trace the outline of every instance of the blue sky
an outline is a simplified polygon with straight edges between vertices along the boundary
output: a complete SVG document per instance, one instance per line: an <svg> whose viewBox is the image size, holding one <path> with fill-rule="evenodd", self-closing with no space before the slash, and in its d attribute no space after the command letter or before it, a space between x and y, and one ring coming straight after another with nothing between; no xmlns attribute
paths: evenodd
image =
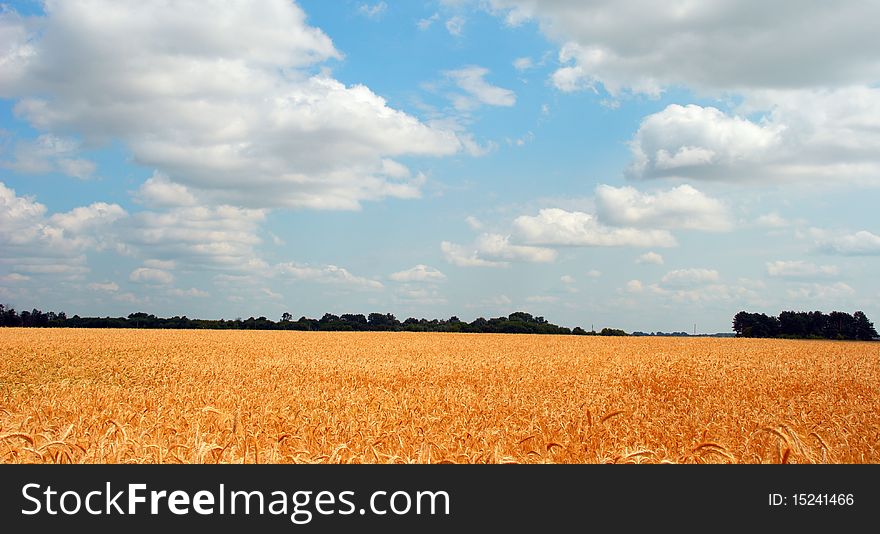
<svg viewBox="0 0 880 534"><path fill-rule="evenodd" d="M0 303L89 315L119 315L137 311L204 318L390 312L400 317L476 318L526 310L558 324L646 330L728 331L736 311L857 310L878 317L880 236L876 206L880 181L880 55L870 22L880 15L876 3L854 1L832 6L731 1L654 3L511 0L398 2L237 1L161 4L155 2L10 1L0 7Z"/></svg>

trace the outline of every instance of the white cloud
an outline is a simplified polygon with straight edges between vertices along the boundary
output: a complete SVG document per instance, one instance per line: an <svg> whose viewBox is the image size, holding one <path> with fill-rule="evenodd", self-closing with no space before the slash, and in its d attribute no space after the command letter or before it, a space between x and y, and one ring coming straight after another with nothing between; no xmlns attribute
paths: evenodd
<svg viewBox="0 0 880 534"><path fill-rule="evenodd" d="M509 265L505 262L489 261L479 256L479 251L475 248L467 248L459 244L443 241L441 244L441 250L447 262L460 267L504 267Z"/></svg>
<svg viewBox="0 0 880 534"><path fill-rule="evenodd" d="M643 264L662 265L664 264L664 260L663 256L657 253L653 252L648 252L638 257L636 261L637 264Z"/></svg>
<svg viewBox="0 0 880 534"><path fill-rule="evenodd" d="M644 287L643 283L639 280L629 280L626 285L626 290L631 293L640 293L644 291Z"/></svg>
<svg viewBox="0 0 880 534"><path fill-rule="evenodd" d="M511 236L491 233L485 233L478 236L473 246L469 249L461 245L445 241L441 243L441 249L447 262L464 267L506 267L512 262L548 263L555 261L557 254L555 250L547 248L515 244L511 242Z"/></svg>
<svg viewBox="0 0 880 534"><path fill-rule="evenodd" d="M110 293L114 293L118 291L119 287L116 283L112 282L107 282L103 283L91 283L87 286L90 290Z"/></svg>
<svg viewBox="0 0 880 534"><path fill-rule="evenodd" d="M273 291L269 288L260 288L260 293L271 300L283 300L283 295Z"/></svg>
<svg viewBox="0 0 880 534"><path fill-rule="evenodd" d="M456 37L460 37L463 33L466 20L461 16L457 15L450 18L445 22L445 26L447 30L452 36Z"/></svg>
<svg viewBox="0 0 880 534"><path fill-rule="evenodd" d="M173 296L179 297L196 298L207 298L211 295L207 292L196 288L192 288L185 290L176 288L168 292Z"/></svg>
<svg viewBox="0 0 880 534"><path fill-rule="evenodd" d="M674 271L673 280L647 285L638 280L629 281L626 288L628 292L644 294L644 298L657 297L664 303L673 302L679 303L694 304L718 302L736 302L740 305L747 306L765 306L769 304L764 296L763 282L741 279L737 285L717 283L718 278L713 272L702 269L689 269L691 270Z"/></svg>
<svg viewBox="0 0 880 534"><path fill-rule="evenodd" d="M861 256L880 255L880 236L868 231L864 230L851 234L845 234L841 235L828 231L813 229L811 232L816 239L816 247L817 251L829 254L834 254L848 256Z"/></svg>
<svg viewBox="0 0 880 534"><path fill-rule="evenodd" d="M670 105L662 111L646 117L630 144L633 160L627 172L631 178L669 178L764 183L769 180L785 183L811 181L826 184L851 183L877 185L880 181L880 132L874 127L880 119L880 87L846 87L833 90L798 90L753 92L745 95L740 111L762 116L754 121L710 107Z"/></svg>
<svg viewBox="0 0 880 534"><path fill-rule="evenodd" d="M688 269L674 270L669 272L661 278L661 282L664 286L677 287L683 287L703 284L718 281L720 277L718 271L714 270L696 268L698 269Z"/></svg>
<svg viewBox="0 0 880 534"><path fill-rule="evenodd" d="M292 262L278 264L274 269L283 277L289 277L293 279L313 281L320 283L347 286L359 289L379 290L384 287L382 283L376 280L354 275L344 268L333 265L314 266Z"/></svg>
<svg viewBox="0 0 880 534"><path fill-rule="evenodd" d="M446 276L438 270L422 264L420 264L410 269L394 273L389 276L390 279L399 282L438 282L446 280Z"/></svg>
<svg viewBox="0 0 880 534"><path fill-rule="evenodd" d="M119 205L99 202L83 207L78 207L68 212L54 214L49 219L49 223L55 227L59 228L69 236L78 236L74 239L81 241L86 241L91 245L97 248L102 248L104 241L100 231L114 223L129 216Z"/></svg>
<svg viewBox="0 0 880 534"><path fill-rule="evenodd" d="M168 285L174 282L174 276L170 272L159 269L143 267L135 269L130 275L129 279L134 282L158 285Z"/></svg>
<svg viewBox="0 0 880 534"><path fill-rule="evenodd" d="M429 17L418 20L416 24L419 30L425 31L431 27L433 23L439 20L439 13L434 13Z"/></svg>
<svg viewBox="0 0 880 534"><path fill-rule="evenodd" d="M564 275L560 277L560 281L565 284L572 284L576 283L576 281L574 277L570 275Z"/></svg>
<svg viewBox="0 0 880 534"><path fill-rule="evenodd" d="M490 84L484 78L489 72L487 68L476 66L470 66L461 69L446 71L445 75L454 81L459 88L465 92L467 96L457 95L453 100L457 109L464 111L472 109L481 104L506 107L513 106L516 102L516 96L513 91Z"/></svg>
<svg viewBox="0 0 880 534"><path fill-rule="evenodd" d="M439 305L446 304L448 301L436 288L419 286L413 286L406 284L395 291L395 296L408 305L416 304L421 305Z"/></svg>
<svg viewBox="0 0 880 534"><path fill-rule="evenodd" d="M586 272L586 275L591 278L599 278L602 276L602 272L598 270L594 269L593 269Z"/></svg>
<svg viewBox="0 0 880 534"><path fill-rule="evenodd" d="M654 285L648 287L651 292L666 299L671 299L677 302L692 303L701 303L722 301L753 302L761 302L761 295L752 289L743 286L719 284L709 284L697 287L669 289Z"/></svg>
<svg viewBox="0 0 880 534"><path fill-rule="evenodd" d="M473 216L466 216L465 221L472 230L477 230L477 231L482 229L484 225L480 220Z"/></svg>
<svg viewBox="0 0 880 534"><path fill-rule="evenodd" d="M176 261L172 260L162 260L150 259L143 262L144 266L158 269L167 270L172 270L176 268Z"/></svg>
<svg viewBox="0 0 880 534"><path fill-rule="evenodd" d="M120 302L124 302L130 304L138 304L143 302L146 300L139 299L137 296L130 292L119 294L113 295L113 299Z"/></svg>
<svg viewBox="0 0 880 534"><path fill-rule="evenodd" d="M458 152L463 146L456 133L433 127L388 106L385 100L363 85L347 86L325 74L310 75L321 61L342 56L322 31L308 25L304 11L290 0L233 0L206 7L197 3L181 3L172 10L153 2L105 0L71 0L45 3L46 14L30 29L16 14L0 13L0 26L16 37L3 43L4 76L0 77L0 96L17 99L16 113L40 132L71 131L88 143L122 142L138 164L160 170L173 183L183 185L204 202L264 208L278 206L324 209L357 209L361 202L391 197L412 198L419 196L422 178L401 179L383 174L383 160L405 156L442 156Z"/></svg>
<svg viewBox="0 0 880 534"><path fill-rule="evenodd" d="M775 229L784 228L790 226L792 223L775 212L771 212L760 216L755 220L755 224L761 227Z"/></svg>
<svg viewBox="0 0 880 534"><path fill-rule="evenodd" d="M631 177L638 178L674 177L679 178L745 180L759 178L753 175L756 165L774 154L781 143L782 127L777 125L759 125L742 118L728 116L716 108L693 105L684 106L672 104L660 112L650 115L644 119L630 144L633 160L628 172Z"/></svg>
<svg viewBox="0 0 880 534"><path fill-rule="evenodd" d="M832 265L817 265L803 261L776 261L767 263L767 274L773 277L797 279L798 278L808 278L806 279L834 276L839 275L839 267Z"/></svg>
<svg viewBox="0 0 880 534"><path fill-rule="evenodd" d="M668 247L676 245L675 239L667 230L623 228L612 228L600 224L593 215L576 211L572 212L557 208L540 209L538 216L520 216L513 221L518 235L527 243L537 245L576 246L624 246L647 247Z"/></svg>
<svg viewBox="0 0 880 534"><path fill-rule="evenodd" d="M358 13L370 19L378 19L382 17L387 10L388 6L383 0L374 4L360 4L358 8Z"/></svg>
<svg viewBox="0 0 880 534"><path fill-rule="evenodd" d="M43 134L32 140L23 140L16 143L13 150L14 159L9 161L0 161L0 167L8 168L18 172L33 174L42 174L57 172L80 179L89 179L94 173L97 166L92 161L77 157L79 150L79 144L74 140L62 138L51 134Z"/></svg>
<svg viewBox="0 0 880 534"><path fill-rule="evenodd" d="M507 260L518 262L547 263L555 261L557 254L556 250L540 247L512 244L511 237L498 234L486 233L479 236L476 242L476 247L480 254L491 259Z"/></svg>
<svg viewBox="0 0 880 534"><path fill-rule="evenodd" d="M513 65L517 71L522 72L534 68L535 64L531 57L520 57L513 60Z"/></svg>
<svg viewBox="0 0 880 534"><path fill-rule="evenodd" d="M145 211L133 215L125 227L125 243L141 254L151 259L162 259L201 268L242 269L251 270L259 261L254 248L262 241L257 235L258 224L265 220L265 210L253 210L221 205L216 207L198 206L173 208L162 211Z"/></svg>
<svg viewBox="0 0 880 534"><path fill-rule="evenodd" d="M515 139L507 139L508 144L512 146L522 147L531 142L535 140L535 134L529 130L525 135L519 138Z"/></svg>
<svg viewBox="0 0 880 534"><path fill-rule="evenodd" d="M171 182L168 176L159 172L156 172L142 184L137 193L136 198L143 203L150 207L158 208L179 207L188 207L196 205L197 201L195 197L188 188L183 185Z"/></svg>
<svg viewBox="0 0 880 534"><path fill-rule="evenodd" d="M0 281L7 283L15 283L26 282L32 279L28 276L22 275L18 273L11 273L4 275L0 275Z"/></svg>
<svg viewBox="0 0 880 534"><path fill-rule="evenodd" d="M661 228L682 228L709 231L720 231L729 230L732 226L727 208L719 201L708 196L688 185L682 185L667 191L662 191L655 194L642 193L632 187L617 188L607 185L599 185L596 190L596 206L598 218L603 222L618 226L629 226Z"/></svg>
<svg viewBox="0 0 880 534"><path fill-rule="evenodd" d="M76 277L88 271L85 265L87 251L103 249L112 244L113 238L111 229L128 217L127 213L118 205L98 202L84 207L78 207L68 212L57 213L47 216L47 207L31 198L18 196L15 191L0 181L0 249L4 252L0 257L0 265L6 266L9 270L24 273Z"/></svg>
<svg viewBox="0 0 880 534"><path fill-rule="evenodd" d="M793 299L826 300L850 297L855 294L855 290L850 286L842 282L838 282L830 285L816 284L804 284L796 288L787 291L788 297Z"/></svg>
<svg viewBox="0 0 880 534"><path fill-rule="evenodd" d="M601 84L611 93L634 92L656 95L666 86L685 86L708 90L837 86L880 79L880 62L877 55L867 51L865 43L873 42L876 31L873 21L880 19L880 5L869 1L848 2L844 5L824 3L739 1L689 2L655 3L638 0L560 0L544 2L533 0L489 0L490 7L511 25L518 25L529 19L536 19L544 34L561 45L560 60L567 65L558 70L553 79L561 90L574 90Z"/></svg>

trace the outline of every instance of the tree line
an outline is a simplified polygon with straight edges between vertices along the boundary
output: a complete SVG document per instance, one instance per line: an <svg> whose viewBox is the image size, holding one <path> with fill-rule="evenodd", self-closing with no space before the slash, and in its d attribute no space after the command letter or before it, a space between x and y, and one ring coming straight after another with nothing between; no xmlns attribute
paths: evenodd
<svg viewBox="0 0 880 534"><path fill-rule="evenodd" d="M551 323L541 316L534 316L525 312L516 312L509 315L488 319L481 317L467 323L454 316L447 319L418 319L411 317L401 321L391 313L347 314L337 315L326 313L319 320L303 316L295 321L290 313L284 313L277 322L265 317L227 320L194 319L183 316L164 318L142 312L133 313L125 317L81 317L77 315L70 317L63 312L44 312L37 310L17 312L14 308L0 304L0 326L15 327L102 328L198 329L260 330L337 331L387 331L542 334L622 336L628 335L623 330L604 328L600 331L587 331L580 327L568 328Z"/></svg>
<svg viewBox="0 0 880 534"><path fill-rule="evenodd" d="M777 316L769 316L763 313L752 313L741 311L733 318L733 329L738 337L850 340L859 340L868 341L879 338L873 324L861 310L852 314L836 311L826 314L819 311L804 312L792 311L783 311Z"/></svg>

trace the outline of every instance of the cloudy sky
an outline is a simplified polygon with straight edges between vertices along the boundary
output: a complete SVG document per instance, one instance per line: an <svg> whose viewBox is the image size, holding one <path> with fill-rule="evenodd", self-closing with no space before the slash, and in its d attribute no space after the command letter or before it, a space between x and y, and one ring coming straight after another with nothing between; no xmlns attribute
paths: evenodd
<svg viewBox="0 0 880 534"><path fill-rule="evenodd" d="M880 47L875 36L880 4L873 0L836 2L735 0L648 2L641 0L449 0L427 1L213 0L168 2L135 0L21 0L0 5L0 303L87 315L124 315L135 311L206 318L384 312L428 318L495 316L523 309L561 325L638 330L728 331L736 311L858 310L880 320Z"/></svg>

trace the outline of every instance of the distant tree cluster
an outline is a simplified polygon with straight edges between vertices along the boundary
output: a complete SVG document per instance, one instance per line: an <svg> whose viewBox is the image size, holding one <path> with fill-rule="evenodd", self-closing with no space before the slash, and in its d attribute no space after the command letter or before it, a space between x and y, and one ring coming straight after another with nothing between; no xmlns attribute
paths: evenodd
<svg viewBox="0 0 880 534"><path fill-rule="evenodd" d="M819 311L806 312L785 311L775 317L760 313L749 313L741 310L733 319L733 329L738 337L816 339L849 340L861 340L868 341L877 338L878 334L873 324L861 310L852 314L836 311L827 314Z"/></svg>
<svg viewBox="0 0 880 534"><path fill-rule="evenodd" d="M462 321L455 316L445 320L408 318L401 322L391 313L349 314L337 315L326 313L319 320L302 316L296 321L290 313L284 313L277 322L264 317L228 320L191 319L184 316L165 318L141 312L130 314L126 317L81 317L77 315L69 317L64 313L44 313L39 310L17 312L13 307L0 305L0 326L19 327L108 328L195 329L264 330L332 331L401 331L424 332L499 333L627 336L623 330L604 328L599 332L587 331L580 327L570 328L552 324L543 317L517 311L508 316L487 319L480 317L469 323Z"/></svg>
<svg viewBox="0 0 880 534"><path fill-rule="evenodd" d="M25 310L19 313L14 308L0 304L0 326L15 327L62 327L67 320L66 314L63 312L58 313L52 312L45 313L37 309L30 311Z"/></svg>

